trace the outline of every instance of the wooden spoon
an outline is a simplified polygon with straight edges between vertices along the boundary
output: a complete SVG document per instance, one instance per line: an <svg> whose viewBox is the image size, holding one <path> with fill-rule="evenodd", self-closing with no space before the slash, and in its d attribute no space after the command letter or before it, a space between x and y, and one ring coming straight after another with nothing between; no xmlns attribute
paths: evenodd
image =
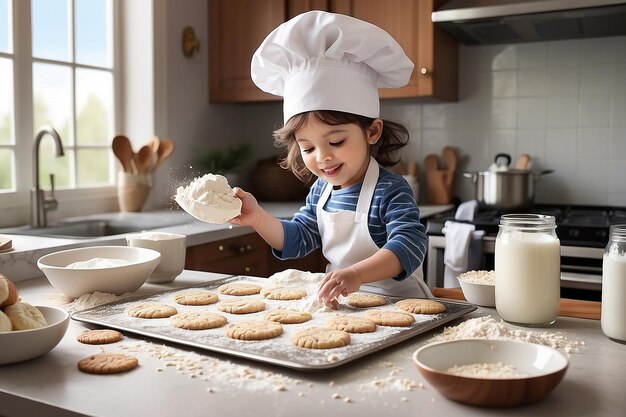
<svg viewBox="0 0 626 417"><path fill-rule="evenodd" d="M151 172L153 165L153 154L152 150L149 146L145 145L141 147L136 155L135 163L137 168L138 174L145 174Z"/></svg>
<svg viewBox="0 0 626 417"><path fill-rule="evenodd" d="M514 169L524 170L528 170L530 161L530 156L527 154L523 154L519 155L515 163Z"/></svg>
<svg viewBox="0 0 626 417"><path fill-rule="evenodd" d="M171 140L167 139L161 139L157 153L157 160L154 169L156 169L164 160L170 156L174 149L175 145Z"/></svg>
<svg viewBox="0 0 626 417"><path fill-rule="evenodd" d="M126 172L132 172L131 160L133 156L132 146L129 139L125 136L119 135L115 136L112 142L112 148L115 155L121 163L123 171Z"/></svg>
<svg viewBox="0 0 626 417"><path fill-rule="evenodd" d="M438 171L439 169L439 162L438 157L434 154L430 154L425 157L424 164L424 169L427 171Z"/></svg>

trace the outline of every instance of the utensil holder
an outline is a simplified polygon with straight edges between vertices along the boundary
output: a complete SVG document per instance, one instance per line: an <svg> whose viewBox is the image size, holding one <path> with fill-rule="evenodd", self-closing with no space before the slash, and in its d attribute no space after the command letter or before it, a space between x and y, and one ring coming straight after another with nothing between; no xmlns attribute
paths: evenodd
<svg viewBox="0 0 626 417"><path fill-rule="evenodd" d="M141 211L146 202L151 190L151 175L139 175L123 172L119 172L118 177L118 200L121 212L137 212Z"/></svg>

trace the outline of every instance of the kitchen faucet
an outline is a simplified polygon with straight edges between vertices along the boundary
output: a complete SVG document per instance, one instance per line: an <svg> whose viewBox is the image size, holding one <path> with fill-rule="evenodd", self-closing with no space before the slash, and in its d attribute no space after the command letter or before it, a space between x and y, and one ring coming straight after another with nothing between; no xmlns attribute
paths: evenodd
<svg viewBox="0 0 626 417"><path fill-rule="evenodd" d="M43 126L36 135L33 147L33 175L34 187L31 193L31 227L38 228L47 226L47 219L46 212L57 209L58 203L54 196L55 187L54 186L54 174L50 174L51 190L51 195L46 197L44 191L40 188L39 177L39 154L40 144L43 137L48 134L55 140L56 157L64 156L64 152L61 140L59 135L55 129L49 126Z"/></svg>

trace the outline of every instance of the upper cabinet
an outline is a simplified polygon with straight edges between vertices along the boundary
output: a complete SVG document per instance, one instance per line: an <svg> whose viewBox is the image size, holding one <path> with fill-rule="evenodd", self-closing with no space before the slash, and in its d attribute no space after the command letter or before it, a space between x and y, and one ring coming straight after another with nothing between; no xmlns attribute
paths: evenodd
<svg viewBox="0 0 626 417"><path fill-rule="evenodd" d="M253 84L250 77L250 63L252 55L267 34L284 21L300 13L310 10L325 10L348 15L373 23L390 33L403 48L415 65L415 69L407 86L397 89L380 89L381 98L436 98L453 101L457 99L458 85L458 43L446 33L435 28L430 17L437 0L260 0L211 0L209 15L211 44L210 58L210 100L221 102L242 102L276 100L282 98L264 93Z"/></svg>

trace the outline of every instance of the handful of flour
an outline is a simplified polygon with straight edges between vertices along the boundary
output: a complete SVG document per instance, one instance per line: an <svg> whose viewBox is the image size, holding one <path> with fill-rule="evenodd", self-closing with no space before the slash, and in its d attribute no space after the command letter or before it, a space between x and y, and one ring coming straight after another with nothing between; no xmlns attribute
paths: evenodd
<svg viewBox="0 0 626 417"><path fill-rule="evenodd" d="M240 199L236 197L233 190L229 185L227 180L224 176L211 174L207 174L194 180L186 187L181 186L177 190L175 200L184 210L199 220L210 223L220 224L240 215L242 203Z"/></svg>

